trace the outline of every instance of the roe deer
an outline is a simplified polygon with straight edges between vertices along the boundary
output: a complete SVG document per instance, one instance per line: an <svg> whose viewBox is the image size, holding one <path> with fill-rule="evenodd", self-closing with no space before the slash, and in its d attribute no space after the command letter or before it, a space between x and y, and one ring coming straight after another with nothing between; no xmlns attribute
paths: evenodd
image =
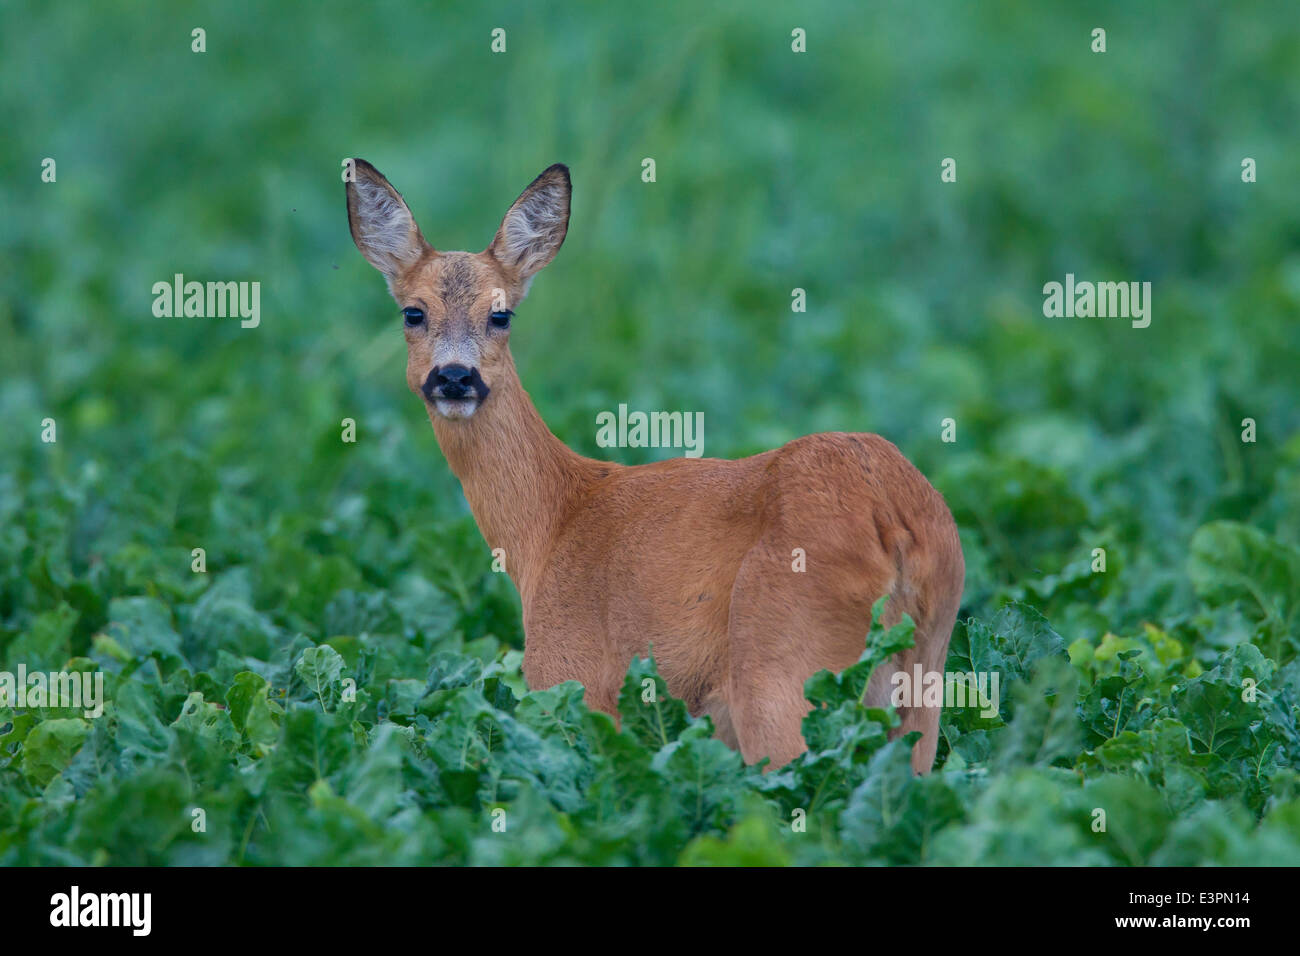
<svg viewBox="0 0 1300 956"><path fill-rule="evenodd" d="M567 234L571 187L567 166L552 165L531 183L508 210L484 252L438 252L425 240L402 197L374 167L358 158L346 190L350 229L360 253L382 273L405 318L408 386L422 398L439 445L490 548L505 550L505 566L521 597L525 635L524 675L530 689L545 688L570 679L583 683L588 704L617 717L617 697L630 660L651 648L668 687L695 714L710 713L720 737L752 764L766 757L779 767L806 750L800 723L810 707L803 694L804 680L823 667L837 672L856 662L864 648L874 600L889 594L882 623L889 627L906 612L916 621L915 646L878 668L868 684L867 703L885 707L890 695L890 670L942 671L963 588L964 562L954 521L941 496L889 441L873 434L819 433L742 460L676 458L634 467L589 459L572 451L548 430L522 386L509 349L510 320L537 273L554 258ZM901 707L901 732L921 731L911 757L914 772L929 772L936 754L940 708ZM794 571L795 548L804 548L806 570Z"/></svg>

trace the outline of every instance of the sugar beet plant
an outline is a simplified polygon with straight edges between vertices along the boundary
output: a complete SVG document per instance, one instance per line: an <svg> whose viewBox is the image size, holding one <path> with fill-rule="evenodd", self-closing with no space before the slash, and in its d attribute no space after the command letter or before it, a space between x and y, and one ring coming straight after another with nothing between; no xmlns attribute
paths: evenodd
<svg viewBox="0 0 1300 956"><path fill-rule="evenodd" d="M807 753L775 773L749 767L667 692L651 659L634 660L620 694L621 727L585 706L577 683L528 692L519 673L519 637L499 575L443 579L401 569L413 539L374 531L383 517L346 501L325 527L283 516L266 529L229 515L179 516L182 521L230 521L210 538L249 547L249 565L194 575L183 551L125 547L104 557L66 552L92 516L95 480L83 478L77 492L5 486L4 597L47 606L6 642L6 660L104 674L104 715L96 720L40 707L0 709L0 861L7 863L278 864L369 863L521 864L1293 863L1300 860L1300 739L1294 621L1300 554L1230 521L1208 524L1195 534L1187 570L1198 591L1198 611L1175 622L1067 644L1048 619L1022 598L960 622L947 670L997 674L1002 689L995 715L983 700L945 711L939 769L925 778L911 774L906 739L886 742L894 713L862 706L865 681L874 666L912 641L910 621L865 635L861 662L840 674L820 673L808 682ZM1036 585L1037 599L1051 605L1089 584L1068 573ZM1247 633L1225 651L1196 652L1224 622ZM457 521L434 535L453 553L476 532ZM146 509L173 507L139 487L118 500ZM269 570L290 562L302 572L268 588ZM131 518L120 513L101 526L102 535ZM367 583L378 570L389 587Z"/></svg>

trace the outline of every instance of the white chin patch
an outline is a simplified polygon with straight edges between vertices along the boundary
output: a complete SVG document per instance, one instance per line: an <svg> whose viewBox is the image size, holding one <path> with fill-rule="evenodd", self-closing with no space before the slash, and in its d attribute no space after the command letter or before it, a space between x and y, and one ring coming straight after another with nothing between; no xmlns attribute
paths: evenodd
<svg viewBox="0 0 1300 956"><path fill-rule="evenodd" d="M439 398L435 400L435 408L442 417L453 420L466 419L473 415L480 403L475 399L465 400L451 400Z"/></svg>

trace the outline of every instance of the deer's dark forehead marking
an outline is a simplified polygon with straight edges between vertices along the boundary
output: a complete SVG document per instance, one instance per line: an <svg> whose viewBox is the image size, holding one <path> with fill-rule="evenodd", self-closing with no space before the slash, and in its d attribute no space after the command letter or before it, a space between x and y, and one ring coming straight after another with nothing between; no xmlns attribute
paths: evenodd
<svg viewBox="0 0 1300 956"><path fill-rule="evenodd" d="M471 260L467 257L448 258L440 271L440 294L449 314L468 312L478 295L478 276Z"/></svg>

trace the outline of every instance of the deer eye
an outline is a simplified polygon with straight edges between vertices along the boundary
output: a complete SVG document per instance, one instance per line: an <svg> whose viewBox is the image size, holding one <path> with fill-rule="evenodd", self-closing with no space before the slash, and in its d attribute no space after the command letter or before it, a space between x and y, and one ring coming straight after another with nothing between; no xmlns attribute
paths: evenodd
<svg viewBox="0 0 1300 956"><path fill-rule="evenodd" d="M423 311L417 308L410 307L402 310L406 327L415 327L421 325L425 320L425 315Z"/></svg>
<svg viewBox="0 0 1300 956"><path fill-rule="evenodd" d="M514 313L510 310L491 312L490 320L493 326L500 329L504 329L509 328L510 320Z"/></svg>

